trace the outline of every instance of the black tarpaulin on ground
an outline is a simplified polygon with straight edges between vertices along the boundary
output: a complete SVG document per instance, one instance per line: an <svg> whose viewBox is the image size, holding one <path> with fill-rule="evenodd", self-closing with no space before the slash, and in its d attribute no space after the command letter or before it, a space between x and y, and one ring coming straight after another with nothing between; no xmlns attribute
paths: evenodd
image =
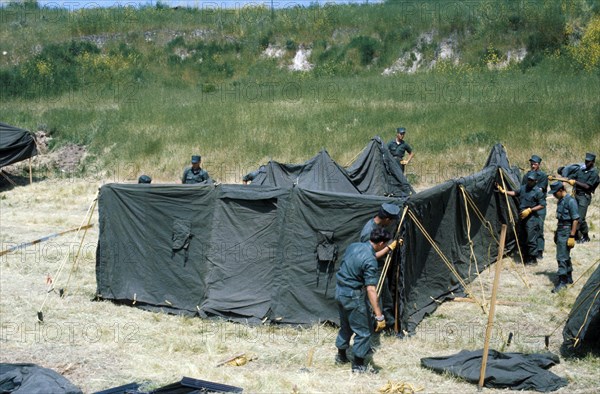
<svg viewBox="0 0 600 394"><path fill-rule="evenodd" d="M559 363L559 357L551 353L538 354L504 353L489 349L484 382L484 386L490 388L509 388L513 390L534 390L544 392L553 391L565 387L568 383L566 379L562 378L547 370L550 367ZM472 351L463 350L453 356L422 358L420 363L423 367L431 369L439 373L446 373L463 378L472 383L478 384L482 362L483 349Z"/></svg>
<svg viewBox="0 0 600 394"><path fill-rule="evenodd" d="M35 140L32 134L28 131L0 122L0 168L29 158L37 155L37 152Z"/></svg>
<svg viewBox="0 0 600 394"><path fill-rule="evenodd" d="M82 391L68 380L56 372L50 369L41 367L35 364L10 364L0 363L0 392L4 394L82 394Z"/></svg>
<svg viewBox="0 0 600 394"><path fill-rule="evenodd" d="M258 174L252 183L256 185L264 185L276 187L292 187L294 184L307 190L333 191L344 193L360 193L349 178L344 169L337 164L330 156L326 150L321 150L318 154L304 163L300 164L282 164L271 160L265 167L265 171Z"/></svg>
<svg viewBox="0 0 600 394"><path fill-rule="evenodd" d="M600 264L583 287L573 306L563 330L564 345L569 349L581 349L582 351L594 349L600 351Z"/></svg>
<svg viewBox="0 0 600 394"><path fill-rule="evenodd" d="M139 383L132 383L112 388L97 392L94 394L189 394L212 393L239 393L244 392L242 388L204 380L195 379L187 377L183 377L181 381L149 391L141 389Z"/></svg>
<svg viewBox="0 0 600 394"><path fill-rule="evenodd" d="M101 187L99 197L99 237L97 261L97 291L100 298L124 302L148 309L162 309L168 312L217 316L255 324L265 319L285 323L309 324L327 320L337 323L338 314L334 299L335 277L321 268L316 249L325 236L340 257L333 267L335 273L348 244L357 241L363 225L377 213L382 202L391 202L401 206L406 202L411 211L425 227L465 283L470 282L482 269L495 261L501 223L508 223L506 202L494 189L499 167L492 165L473 175L453 180L403 199L380 196L338 191L306 189L300 185L292 187L275 187L256 185L167 185L109 184ZM462 285L407 216L402 233L406 244L397 255L390 275L394 284L396 272L399 278L399 308L401 329L410 332L447 297L462 292ZM462 187L476 207L466 205ZM514 243L510 233L505 251L510 251ZM506 153L501 149L496 149L497 161ZM477 217L476 210L485 217L485 224ZM473 256L469 247L469 234L473 244ZM514 199L508 201L514 211Z"/></svg>
<svg viewBox="0 0 600 394"><path fill-rule="evenodd" d="M354 184L362 194L406 197L414 193L414 190L407 180L399 163L393 157L380 137L376 136L369 143L354 162L346 170L350 178Z"/></svg>

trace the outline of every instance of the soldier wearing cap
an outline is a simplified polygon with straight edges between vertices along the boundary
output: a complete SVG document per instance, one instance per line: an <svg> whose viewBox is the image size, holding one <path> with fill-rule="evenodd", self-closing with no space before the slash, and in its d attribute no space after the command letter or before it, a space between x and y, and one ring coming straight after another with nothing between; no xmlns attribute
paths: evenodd
<svg viewBox="0 0 600 394"><path fill-rule="evenodd" d="M411 147L404 139L406 131L404 127L397 128L396 138L388 143L387 147L392 155L400 164L403 172L405 171L405 167L412 159L414 155L413 151ZM409 154L406 159L404 159L405 152Z"/></svg>
<svg viewBox="0 0 600 394"><path fill-rule="evenodd" d="M204 170L200 167L201 159L201 155L193 155L191 158L191 167L185 168L182 178L182 184L195 184L199 183L208 182L211 180L209 174Z"/></svg>
<svg viewBox="0 0 600 394"><path fill-rule="evenodd" d="M590 242L589 233L589 228L586 219L587 211L592 199L592 195L599 183L599 178L598 169L594 167L596 155L592 153L586 153L585 160L585 165L581 167L569 177L569 184L574 187L575 194L575 198L577 202L580 218L578 232L579 243Z"/></svg>
<svg viewBox="0 0 600 394"><path fill-rule="evenodd" d="M377 228L381 228L393 234L392 226L399 217L400 209L396 204L385 203L380 206L379 212L364 225L359 237L359 241L364 243L369 241L372 231ZM393 327L395 319L393 300L390 290L387 278L384 278L380 300L387 327ZM382 276L384 261L383 257L388 253L393 251L397 245L397 240L393 241L377 252L375 256L378 261L378 277Z"/></svg>
<svg viewBox="0 0 600 394"><path fill-rule="evenodd" d="M573 283L572 276L572 265L570 257L570 251L575 245L575 239L579 218L579 214L577 204L574 198L567 193L562 182L558 181L551 184L551 188L548 194L553 194L558 200L556 214L558 223L556 233L555 231L556 256L558 264L558 281L552 292L555 293L565 287L570 283Z"/></svg>
<svg viewBox="0 0 600 394"><path fill-rule="evenodd" d="M242 177L242 181L244 185L247 185L249 181L250 182L254 182L255 178L262 174L266 173L266 167L265 165L261 165L258 169L251 172Z"/></svg>
<svg viewBox="0 0 600 394"><path fill-rule="evenodd" d="M151 177L147 175L141 175L138 179L138 184L150 184L152 181Z"/></svg>
<svg viewBox="0 0 600 394"><path fill-rule="evenodd" d="M546 207L546 201L543 190L536 186L538 180L536 172L531 172L526 176L527 184L523 185L516 191L508 191L504 189L499 185L497 186L499 191L510 196L515 196L519 197L520 220L519 223L519 240L525 255L524 258L524 263L528 265L536 265L538 253L538 239L540 235L541 226L538 212Z"/></svg>
<svg viewBox="0 0 600 394"><path fill-rule="evenodd" d="M335 344L338 350L335 360L336 364L350 363L346 353L353 335L354 337L352 371L360 373L368 371L365 361L366 357L372 353L371 340L373 329L371 314L366 304L370 305L375 316L376 324L375 333L385 329L385 319L379 306L376 288L379 279L377 272L376 252L384 249L391 236L385 229L377 228L372 231L368 242L359 242L350 244L347 248L336 276L336 298L340 320L340 327Z"/></svg>
<svg viewBox="0 0 600 394"><path fill-rule="evenodd" d="M525 175L522 180L522 185L527 184L527 178L530 173L535 173L537 176L537 182L536 186L542 190L544 200L546 200L546 194L548 190L548 177L545 172L540 169L542 158L537 155L532 155L529 160L530 166L530 170ZM541 226L538 239L538 253L537 258L542 260L545 247L544 230L544 225L546 214L546 205L544 208L537 213L540 220L540 226Z"/></svg>

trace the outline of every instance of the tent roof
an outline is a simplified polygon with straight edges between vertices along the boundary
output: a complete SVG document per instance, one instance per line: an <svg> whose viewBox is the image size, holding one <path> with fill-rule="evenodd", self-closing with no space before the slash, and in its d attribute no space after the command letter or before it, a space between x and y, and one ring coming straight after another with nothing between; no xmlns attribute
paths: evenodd
<svg viewBox="0 0 600 394"><path fill-rule="evenodd" d="M392 156L384 143L378 135L371 140L358 157L346 170L351 180L362 194L380 195L404 197L411 195L414 191L403 173L400 164Z"/></svg>
<svg viewBox="0 0 600 394"><path fill-rule="evenodd" d="M344 169L337 164L330 156L327 151L323 149L314 157L301 164L283 164L275 161L271 161L267 164L264 172L259 173L253 182L255 184L279 187L289 187L296 185L307 190L320 190L345 193L351 193L356 194L360 193L349 178Z"/></svg>
<svg viewBox="0 0 600 394"><path fill-rule="evenodd" d="M37 151L34 137L29 131L0 122L0 168L29 158L33 156L37 155Z"/></svg>

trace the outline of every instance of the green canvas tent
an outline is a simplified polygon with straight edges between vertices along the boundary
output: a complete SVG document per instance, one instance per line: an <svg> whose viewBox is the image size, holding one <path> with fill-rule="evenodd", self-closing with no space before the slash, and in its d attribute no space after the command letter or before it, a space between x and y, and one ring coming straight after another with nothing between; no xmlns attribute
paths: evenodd
<svg viewBox="0 0 600 394"><path fill-rule="evenodd" d="M362 194L406 197L414 193L414 190L406 178L399 163L391 154L386 145L379 136L375 136L357 158L346 170L350 178L354 184Z"/></svg>
<svg viewBox="0 0 600 394"><path fill-rule="evenodd" d="M564 345L567 350L579 350L583 351L592 350L600 351L600 264L585 284L574 303L564 327L563 332Z"/></svg>
<svg viewBox="0 0 600 394"><path fill-rule="evenodd" d="M0 122L0 168L17 162L22 161L37 155L37 152L35 140L32 134L26 130Z"/></svg>
<svg viewBox="0 0 600 394"><path fill-rule="evenodd" d="M271 161L264 166L264 171L259 172L252 184L278 187L291 187L295 185L307 190L313 190L330 191L357 194L361 192L356 188L344 169L337 164L330 156L326 150L321 150L317 155L301 164L283 164L275 161Z"/></svg>
<svg viewBox="0 0 600 394"><path fill-rule="evenodd" d="M328 190L308 190L299 184L285 187L257 185L174 185L106 184L99 191L99 239L97 261L97 293L100 298L133 304L139 307L206 316L220 316L233 320L257 323L265 319L285 323L307 324L323 321L339 321L334 298L335 277L330 274L339 268L339 260L324 269L319 247L324 241L337 249L341 257L349 244L356 241L364 223L373 216L385 201L408 206L415 219L421 222L453 264L461 279L456 279L409 219L403 227L404 247L396 256L392 274L397 272L398 307L403 331L413 331L424 316L436 308L431 299L441 300L461 290L481 269L495 261L497 248L494 237L498 237L500 224L506 222L504 203L492 189L500 168L492 164L473 176L450 181L405 199ZM468 227L464 203L473 217ZM480 222L475 221L475 209L485 218ZM471 206L464 199L463 188L470 197ZM473 255L468 247L470 238L473 242Z"/></svg>

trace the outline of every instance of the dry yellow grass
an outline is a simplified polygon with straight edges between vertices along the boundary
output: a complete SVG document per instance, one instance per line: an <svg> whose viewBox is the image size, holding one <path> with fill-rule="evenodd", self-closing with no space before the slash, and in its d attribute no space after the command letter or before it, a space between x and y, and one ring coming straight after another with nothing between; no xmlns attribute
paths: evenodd
<svg viewBox="0 0 600 394"><path fill-rule="evenodd" d="M453 354L462 349L482 349L487 318L475 304L453 302L444 304L418 327L414 337L405 340L383 337L381 349L374 356L375 363L383 368L378 375L355 376L347 368L334 365L336 329L325 326L303 328L271 326L250 327L245 325L152 313L107 302L92 302L95 292L95 246L99 230L94 226L86 235L82 257L68 285L66 281L72 266L66 251L78 245L80 238L70 234L0 257L0 362L32 362L59 371L87 393L131 382L152 382L149 387L156 387L176 381L186 376L243 387L245 392L292 393L332 392L341 393L374 393L389 381L404 382L423 388L424 393L476 392L476 386L449 377L436 374L420 367L420 358ZM492 347L498 350L532 352L544 352L544 336L552 333L549 350L558 354L562 338L562 326L570 308L589 273L563 294L551 295L551 278L556 269L552 236L556 202L550 197L546 229L547 247L544 258L537 267L527 269L525 274L506 260L498 298L512 305L498 304ZM48 180L0 193L0 240L3 249L14 244L31 240L81 224L101 182L76 179L67 181ZM559 392L596 393L600 375L600 360L596 355L580 359L561 359L561 364L550 370L568 379L570 385ZM589 216L594 237L591 243L577 246L572 252L576 279L597 258L599 249L600 198L596 195ZM46 298L46 274L53 276L57 288L66 288L66 297L60 298L55 292L50 293L44 308L44 324L37 323L36 313ZM241 352L256 358L242 366L216 366L222 361ZM494 274L486 270L480 277L488 299ZM503 346L510 331L515 335L510 347ZM54 275L63 260L65 269L58 278ZM480 283L473 285L474 294L480 295ZM311 365L307 365L310 352L314 352Z"/></svg>

